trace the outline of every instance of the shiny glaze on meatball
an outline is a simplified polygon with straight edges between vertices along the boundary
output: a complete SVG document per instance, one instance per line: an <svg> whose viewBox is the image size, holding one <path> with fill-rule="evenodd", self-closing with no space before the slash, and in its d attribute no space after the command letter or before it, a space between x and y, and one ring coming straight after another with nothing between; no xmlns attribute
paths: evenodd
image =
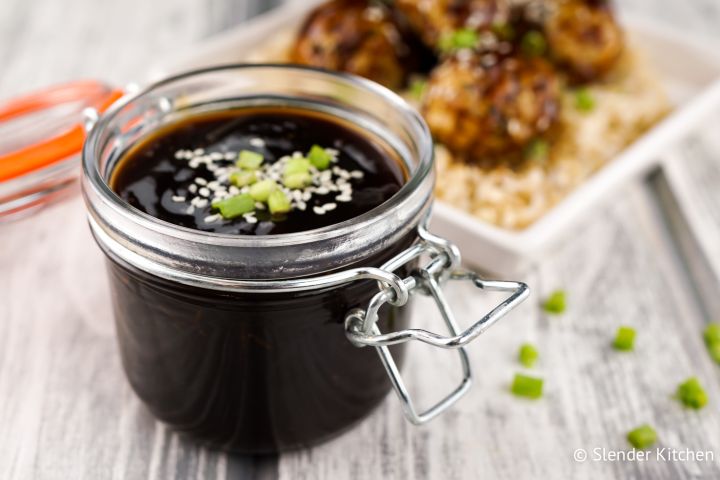
<svg viewBox="0 0 720 480"><path fill-rule="evenodd" d="M550 9L544 24L544 29L553 58L561 67L569 70L573 78L582 81L590 81L601 77L613 67L623 51L623 33L614 17L607 1L601 0L558 0Z"/></svg>
<svg viewBox="0 0 720 480"><path fill-rule="evenodd" d="M551 65L543 58L509 57L493 63L490 57L468 51L461 51L446 60L432 72L422 104L422 112L435 138L450 149L453 153L470 161L483 162L492 157L517 154L533 140L548 133L558 118L561 92L560 82Z"/></svg>
<svg viewBox="0 0 720 480"><path fill-rule="evenodd" d="M426 45L435 49L443 35L450 34L459 29L468 29L478 31L487 30L494 24L507 22L509 9L507 0L395 0L394 5L407 19L413 29L419 34Z"/></svg>
<svg viewBox="0 0 720 480"><path fill-rule="evenodd" d="M409 74L417 64L417 52L412 48L399 24L387 8L361 0L334 0L318 6L307 18L300 31L290 54L291 62L352 73L367 78L394 89L401 88L405 83Z"/></svg>

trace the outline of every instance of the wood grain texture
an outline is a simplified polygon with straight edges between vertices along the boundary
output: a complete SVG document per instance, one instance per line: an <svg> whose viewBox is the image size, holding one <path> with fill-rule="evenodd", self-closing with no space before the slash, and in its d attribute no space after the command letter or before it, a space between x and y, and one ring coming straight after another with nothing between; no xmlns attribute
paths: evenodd
<svg viewBox="0 0 720 480"><path fill-rule="evenodd" d="M77 193L73 199L47 209L33 217L0 227L0 479L210 479L275 477L275 460L233 457L208 451L185 440L152 419L128 387L119 363L102 256L89 235L81 199ZM0 97L4 98L45 85L81 78L102 78L118 86L144 76L151 63L215 31L219 17L227 24L263 7L263 2L238 2L182 0L103 2L72 0L57 2L50 0L3 0L0 5ZM221 14L232 2L234 14Z"/></svg>
<svg viewBox="0 0 720 480"><path fill-rule="evenodd" d="M717 282L720 265L720 200L719 117L709 119L704 129L668 154L671 193L681 219L692 218L692 226L671 235L671 229L684 227L670 223L653 183L629 187L611 206L599 209L579 232L537 266L525 280L534 288L534 300L485 335L471 350L473 366L480 370L474 389L451 413L420 429L404 424L397 403L392 398L361 427L332 443L280 458L280 478L499 478L650 478L654 479L717 478L720 474L720 418L717 400L701 413L684 410L672 397L677 384L692 374L701 378L712 398L719 393L720 372L706 354L700 333L706 321L720 319ZM576 448L627 450L626 432L645 421L657 427L660 447L714 452L714 462L576 462L572 457ZM645 15L720 42L716 26L720 13L716 2L622 2L623 9L636 15ZM520 342L528 340L539 346L542 358L538 372L546 380L546 394L541 402L526 402L513 398L507 391L513 373L519 369L514 357ZM447 361L421 353L409 356L407 371L411 383L420 386L419 397L437 396L437 381L449 376ZM540 314L536 302L555 288L567 289L570 307L567 314L556 318ZM620 355L609 346L619 325L632 325L639 331L636 352ZM463 312L481 311L488 305L466 290L454 293L453 303ZM689 268L688 261L704 265L703 274ZM689 248L681 251L679 242L684 240Z"/></svg>
<svg viewBox="0 0 720 480"><path fill-rule="evenodd" d="M469 348L476 379L473 390L454 409L425 427L412 427L403 419L396 398L389 397L366 421L334 441L308 450L266 458L227 456L198 447L153 420L130 390L120 368L101 255L90 237L79 196L21 220L0 227L0 479L217 479L252 478L312 479L618 478L673 479L720 477L720 370L706 355L700 332L706 320L720 319L715 286L720 266L720 115L668 154L667 181L680 223L672 220L654 182L627 187L613 204L593 211L574 237L560 246L524 278L533 288L533 298ZM5 97L37 86L80 77L103 77L117 84L139 78L153 59L186 46L236 16L253 10L242 2L183 0L96 2L88 0L2 0L0 12L0 96ZM625 432L645 421L657 427L660 447L714 451L715 462L575 462L575 448L626 450ZM624 0L623 8L720 41L720 5L711 0L658 1ZM456 353L413 345L403 374L422 405L436 399L458 380ZM545 397L527 402L509 395L508 386L518 367L515 357L519 343L533 341L542 353L536 373L545 379ZM706 386L712 402L700 413L683 409L671 396L679 381L696 374ZM465 325L498 298L479 296L468 287L450 291L451 301ZM567 289L569 308L564 316L550 317L541 313L537 302L555 288ZM624 323L638 328L636 352L618 353L609 347L616 328ZM420 299L415 316L419 325L439 325L426 299Z"/></svg>

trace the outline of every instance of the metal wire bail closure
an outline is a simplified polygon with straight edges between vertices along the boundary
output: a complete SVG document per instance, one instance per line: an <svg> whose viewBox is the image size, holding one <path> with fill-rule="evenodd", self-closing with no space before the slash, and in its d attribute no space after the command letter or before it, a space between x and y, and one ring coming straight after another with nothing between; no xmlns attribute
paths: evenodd
<svg viewBox="0 0 720 480"><path fill-rule="evenodd" d="M396 279L391 282L379 282L379 291L370 301L366 310L356 309L349 311L345 319L346 337L358 347L370 346L375 347L386 370L408 420L417 426L426 423L447 409L463 396L471 387L472 375L468 356L464 347L528 297L530 291L525 283L511 281L484 280L474 272L460 269L461 257L457 247L445 239L430 234L423 225L417 230L421 241L379 267ZM463 375L461 383L443 399L423 412L418 413L388 347L392 345L415 340L442 348L459 350ZM411 294L418 293L428 294L433 298L450 334L449 336L414 328L382 334L377 324L379 309L386 303L397 306L406 304ZM509 296L467 329L461 332L441 287L446 281L470 281L478 288L489 291L511 292ZM397 269L421 257L427 257L429 261L402 280L394 274Z"/></svg>

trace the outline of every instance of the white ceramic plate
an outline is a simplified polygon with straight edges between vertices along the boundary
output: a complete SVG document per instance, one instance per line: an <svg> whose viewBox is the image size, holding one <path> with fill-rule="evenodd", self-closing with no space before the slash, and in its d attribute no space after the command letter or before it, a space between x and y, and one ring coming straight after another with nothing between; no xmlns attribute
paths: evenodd
<svg viewBox="0 0 720 480"><path fill-rule="evenodd" d="M634 18L622 18L623 22L633 44L642 50L658 74L675 107L674 112L628 147L531 226L521 231L507 230L482 221L463 211L436 201L432 225L433 232L451 239L461 248L466 262L487 271L500 274L518 273L532 260L538 258L559 239L571 232L577 220L623 184L659 165L663 152L697 125L710 110L720 105L720 58L711 47L687 38L687 34ZM181 71L221 64L238 63L249 57L257 47L282 32L296 29L308 11L318 0L289 4L199 44L195 48L161 64L150 73L150 79L154 80Z"/></svg>

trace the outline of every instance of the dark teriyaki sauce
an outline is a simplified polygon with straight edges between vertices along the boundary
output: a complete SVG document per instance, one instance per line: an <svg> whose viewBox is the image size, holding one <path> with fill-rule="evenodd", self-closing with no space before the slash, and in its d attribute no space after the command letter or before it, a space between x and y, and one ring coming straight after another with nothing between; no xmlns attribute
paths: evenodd
<svg viewBox="0 0 720 480"><path fill-rule="evenodd" d="M267 107L195 114L169 124L139 142L123 155L111 175L110 186L126 202L149 215L173 224L203 231L228 234L259 235L292 233L325 227L357 217L384 203L400 189L405 180L405 171L393 150L378 139L339 119L317 112L287 107ZM284 214L272 214L266 209L258 209L251 218L241 216L230 219L221 217L212 205L213 191L208 194L207 184L214 181L226 189L230 188L228 181L218 181L218 172L233 170L238 152L246 150L262 154L264 165L271 164L286 156L306 154L314 144L334 150L336 160L331 167L354 173L347 181L353 185L351 201L337 191L316 191L306 200L304 209L295 208ZM213 160L196 164L189 155L192 151L194 156Z"/></svg>
<svg viewBox="0 0 720 480"><path fill-rule="evenodd" d="M159 278L116 259L110 259L110 276L122 363L133 388L155 416L177 429L213 446L244 453L269 453L313 444L338 434L366 416L390 392L391 384L374 348L357 348L346 339L344 319L350 309L364 308L378 291L377 283L369 280L322 289L296 292L228 292L186 285ZM128 203L143 212L173 224L210 232L255 235L290 233L323 227L357 217L384 203L401 188L406 175L394 151L374 136L340 120L317 113L285 108L269 108L205 113L187 117L157 130L123 154L111 175L110 186ZM197 208L196 196L218 178L218 168L233 168L238 151L248 150L262 155L265 163L282 162L283 157L299 152L306 154L314 144L335 150L333 167L343 170L352 184L352 201L336 201L336 206L319 214L314 210L334 201L339 192L318 193L308 200L305 210L296 208L281 216L262 210L254 211L254 223L244 216L206 220L216 214L209 201ZM348 268L381 265L417 241L413 231L370 258L351 264ZM378 325L384 332L408 328L408 309L389 306L379 312ZM397 362L402 361L403 345L391 347ZM219 161L198 164L197 157L214 156ZM396 271L402 278L408 275L413 264Z"/></svg>

